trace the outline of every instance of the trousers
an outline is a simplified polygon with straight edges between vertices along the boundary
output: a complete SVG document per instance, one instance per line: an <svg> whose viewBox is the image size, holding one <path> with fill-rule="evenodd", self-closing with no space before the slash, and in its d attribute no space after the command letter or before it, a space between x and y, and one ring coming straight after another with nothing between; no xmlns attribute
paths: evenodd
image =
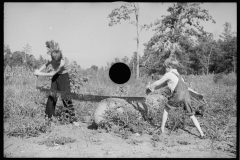
<svg viewBox="0 0 240 160"><path fill-rule="evenodd" d="M60 91L69 92L69 94L71 90L70 87L70 82L68 73L64 73L66 74L57 74L52 77L51 84L51 88L52 90L56 90ZM49 95L48 98L46 106L45 114L50 118L53 116L55 116L55 109L58 98ZM68 113L71 117L75 117L75 115L72 100L70 99L65 99L61 97L63 104L66 109L65 113Z"/></svg>

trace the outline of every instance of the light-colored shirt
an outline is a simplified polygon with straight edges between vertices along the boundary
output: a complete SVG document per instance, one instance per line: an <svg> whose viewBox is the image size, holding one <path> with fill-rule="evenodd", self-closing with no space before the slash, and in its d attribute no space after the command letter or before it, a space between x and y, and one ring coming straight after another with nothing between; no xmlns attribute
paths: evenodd
<svg viewBox="0 0 240 160"><path fill-rule="evenodd" d="M168 87L171 91L172 92L173 92L179 80L177 76L174 74L175 72L178 76L179 75L178 71L175 69L171 69L169 72L165 73L161 79L159 80L158 80L149 86L148 86L151 91L155 91L153 90L163 87L168 86ZM182 78L183 82L185 81ZM173 71L174 73L172 73Z"/></svg>
<svg viewBox="0 0 240 160"><path fill-rule="evenodd" d="M60 63L56 63L52 60L48 60L48 62L46 66L48 66L50 63L54 70L57 70L60 65L64 60L62 59ZM69 68L65 63L64 64L61 68L59 72L56 74L64 74L68 72Z"/></svg>
<svg viewBox="0 0 240 160"><path fill-rule="evenodd" d="M175 72L178 76L179 75L178 71L175 69L171 69L169 72L165 73L163 77L159 80L150 85L148 85L148 87L152 92L156 89L163 87L168 86L168 87L171 91L172 92L173 92L179 80L177 76L174 74ZM188 87L188 90L194 92L196 94L203 95L199 93ZM184 79L182 77L182 81L185 83ZM173 71L174 73L172 73Z"/></svg>

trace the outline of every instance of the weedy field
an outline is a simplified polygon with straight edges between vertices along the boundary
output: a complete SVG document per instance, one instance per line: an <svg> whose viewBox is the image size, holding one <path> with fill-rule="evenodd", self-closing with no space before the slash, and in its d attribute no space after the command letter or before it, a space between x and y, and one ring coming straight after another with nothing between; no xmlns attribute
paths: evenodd
<svg viewBox="0 0 240 160"><path fill-rule="evenodd" d="M185 80L191 88L200 93L204 94L205 98L208 103L202 117L197 117L206 135L206 139L198 139L199 135L192 122L188 116L183 115L183 110L179 109L169 112L169 118L166 125L167 129L167 135L161 135L155 130L161 123L163 109L166 98L161 95L162 90L158 90L147 96L147 103L150 117L155 126L144 120L140 111L128 106L123 103L126 112L122 114L110 110L105 114L107 125L100 127L96 130L93 124L93 114L98 104L94 102L85 102L73 101L78 121L80 125L76 126L70 124L63 115L63 104L59 98L56 108L56 117L49 128L44 119L44 114L47 97L44 93L37 91L35 84L36 79L33 75L34 72L24 67L7 67L4 72L4 156L7 157L216 157L236 157L236 147L237 143L236 138L237 109L236 102L236 76L234 73L219 76L213 75L194 75L184 76ZM82 70L71 65L70 77L71 79L71 88L72 92L96 95L137 96L146 96L145 91L145 87L148 82L152 82L151 77L141 77L137 80L132 77L125 85L119 85L115 84L109 79L107 70ZM39 77L37 81L38 86L50 87L50 78Z"/></svg>

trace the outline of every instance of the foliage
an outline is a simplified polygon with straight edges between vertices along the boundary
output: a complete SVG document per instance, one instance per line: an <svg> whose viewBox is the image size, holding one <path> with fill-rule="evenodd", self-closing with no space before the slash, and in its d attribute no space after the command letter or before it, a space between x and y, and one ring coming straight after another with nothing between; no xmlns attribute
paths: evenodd
<svg viewBox="0 0 240 160"><path fill-rule="evenodd" d="M27 63L27 56L26 55L31 53L31 46L29 44L25 44L27 45L23 48L25 50L21 51L25 53L24 62L25 63Z"/></svg>
<svg viewBox="0 0 240 160"><path fill-rule="evenodd" d="M235 73L223 74L225 73L220 73L215 75L214 74L214 79L213 79L215 83L219 83L224 85L233 86L237 85L237 78Z"/></svg>
<svg viewBox="0 0 240 160"><path fill-rule="evenodd" d="M208 34L203 28L200 24L201 21L206 21L211 20L214 24L215 22L209 14L207 10L201 8L199 3L174 3L173 6L169 7L168 11L171 15L164 15L162 19L158 19L152 24L143 26L148 29L151 28L155 33L148 43L145 44L144 59L145 63L148 68L163 68L162 63L170 54L174 56L179 59L182 65L182 69L187 68L193 63L189 58L192 52L191 53L192 48L196 45L195 41L199 38ZM188 73L190 71L184 71Z"/></svg>
<svg viewBox="0 0 240 160"><path fill-rule="evenodd" d="M99 70L97 69L99 68L95 65L92 65L91 68L92 69L95 71Z"/></svg>
<svg viewBox="0 0 240 160"><path fill-rule="evenodd" d="M32 70L37 68L44 63L46 63L46 60L42 58L41 54L40 57L41 58L37 59L31 54L27 54L30 53L30 49L26 49L23 51L16 51L12 53L11 52L9 48L6 49L6 54L4 56L4 69L7 66L13 67L16 66L24 66Z"/></svg>
<svg viewBox="0 0 240 160"><path fill-rule="evenodd" d="M109 19L110 17L110 21L109 26L112 26L117 24L121 22L120 21L123 19L124 20L130 20L130 16L133 12L134 14L134 12L136 8L134 8L134 4L130 3L127 3L118 8L113 9L111 13L108 16Z"/></svg>
<svg viewBox="0 0 240 160"><path fill-rule="evenodd" d="M122 113L116 111L116 108L113 108L106 111L104 115L105 119L105 121L101 123L105 125L101 125L100 123L100 126L106 128L109 132L113 132L123 137L121 138L127 139L130 134L133 133L141 133L139 134L147 133L148 128L149 124L147 122L143 121L142 117L139 111L135 110L132 108L127 108L127 107L123 105L124 106L119 106L117 107L122 107L124 110L124 112Z"/></svg>
<svg viewBox="0 0 240 160"><path fill-rule="evenodd" d="M139 9L138 3L127 3L117 8L113 9L111 13L108 16L108 18L110 18L109 26L112 26L118 24L122 19L124 20L128 20L132 19L129 17L134 13L136 20L137 21L132 21L129 23L135 26L136 26L137 36L135 39L136 39L137 43L137 49L136 53L138 56L137 55L136 72L136 77L138 80L139 76L139 55L138 51L139 43L139 27L138 23Z"/></svg>
<svg viewBox="0 0 240 160"><path fill-rule="evenodd" d="M220 141L223 140L236 142L234 135L236 132L236 114L237 110L236 99L236 84L237 43L237 37L231 31L231 23L224 24L224 30L222 39L214 40L212 35L204 31L199 22L203 20L213 20L206 10L200 8L198 3L178 3L168 8L170 14L150 25L144 27L154 27L155 34L145 46L144 54L139 60L141 77L137 80L132 76L128 82L122 85L118 85L112 82L108 75L110 64L105 68L99 68L94 65L88 69L83 69L74 61L68 64L69 73L71 85L71 92L98 95L131 96L146 96L145 91L146 85L153 80L148 76L152 73L164 74L165 69L162 65L165 59L169 57L173 52L182 65L179 69L180 73L185 73L184 78L190 88L204 95L208 104L204 113L203 117L197 117L208 139ZM47 96L35 90L35 78L32 70L47 62L41 55L37 60L34 56L18 51L12 53L9 46L4 46L4 133L13 136L30 137L39 135L48 131L48 127L44 120L44 113ZM153 126L144 120L139 111L133 109L127 110L122 114L117 113L112 110L106 113L107 120L112 127L108 130L114 132L126 138L133 133L149 133ZM162 93L161 89L147 96L148 116L152 118L152 123L158 126L161 124L163 108L166 102L166 98L158 95ZM184 111L180 108L169 111L169 117L166 126L170 131L175 131L181 128L190 127L194 127L192 122L189 117L184 115ZM74 106L78 120L81 121L91 120L94 111L98 103L88 102L82 102L74 101ZM129 19L128 15L126 11L128 6L113 10L110 16L115 16L119 13L120 18L113 23L119 23L121 18L125 20ZM134 52L131 59L124 57L122 61L128 64L132 71L135 71L136 67L135 63L138 55ZM61 125L65 124L65 120L61 117L64 109L59 99L56 108L56 112L60 117L60 122L56 125ZM48 88L50 88L50 82L51 78L38 78L38 82ZM27 63L22 62L26 54ZM51 71L51 67L48 67L47 72Z"/></svg>
<svg viewBox="0 0 240 160"><path fill-rule="evenodd" d="M36 136L51 131L51 127L49 127L44 119L44 113L47 97L42 93L35 90L34 82L35 78L30 70L24 67L12 67L7 66L4 71L4 133L12 136L29 137ZM223 75L217 83L213 82L214 77L213 74L205 75L194 75L184 76L185 81L187 82L188 86L198 92L203 94L208 104L204 113L203 117L197 117L204 132L209 139L216 141L227 141L236 142L234 135L236 132L236 99L236 83L232 83L230 79L236 79L236 75L232 73L228 75ZM113 132L123 138L126 138L133 133L145 133L150 134L156 126L152 126L152 124L159 126L161 125L163 108L166 102L166 98L158 95L164 92L160 89L153 92L151 95L147 96L148 116L152 118L151 123L144 120L142 114L136 109L128 107L123 114L116 113L113 109L106 113L108 123L111 126L106 126L109 132ZM145 96L145 87L149 81L152 82L151 78L147 76L143 76L137 80L132 77L125 85L116 85L108 78L108 70L100 69L98 71L90 70L81 70L79 67L76 76L85 76L90 75L92 76L87 83L83 83L80 90L83 93L98 95L136 96ZM190 128L195 127L189 117L185 115L182 108L169 111L169 117L166 126L172 133L180 129ZM75 111L78 121L91 122L95 108L97 107L97 103L89 102L80 102L74 101L74 105ZM64 125L66 121L60 117L65 112L59 99L56 108L56 115L60 115L59 120L52 121L57 125ZM29 77L25 78L27 74ZM222 80L225 78L229 80Z"/></svg>
<svg viewBox="0 0 240 160"><path fill-rule="evenodd" d="M83 84L81 83L83 83L80 78L80 77L77 76L78 70L76 61L75 61L70 64L69 65L69 74L70 82L71 92L74 93L79 93L80 89L80 88Z"/></svg>

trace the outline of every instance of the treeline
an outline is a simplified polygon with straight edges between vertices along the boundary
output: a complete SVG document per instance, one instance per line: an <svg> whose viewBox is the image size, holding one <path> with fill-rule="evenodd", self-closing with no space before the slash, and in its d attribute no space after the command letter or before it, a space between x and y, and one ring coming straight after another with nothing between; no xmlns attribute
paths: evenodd
<svg viewBox="0 0 240 160"><path fill-rule="evenodd" d="M213 36L212 32L207 35L202 35L194 42L185 37L181 37L178 48L174 50L174 44L168 41L163 50L160 46L158 49L154 49L152 44L153 38L147 43L145 45L144 55L139 57L140 76L145 74L149 75L154 74L164 74L165 70L163 64L166 59L174 52L176 59L180 61L181 65L178 69L182 74L192 74L199 75L212 73L215 74L220 73L224 73L237 72L237 38L235 33L231 32L231 24L226 22L223 27L224 31L220 36L218 40L213 40ZM117 62L122 62L127 64L133 73L136 73L137 61L137 54L135 51L130 59L125 56L122 60L118 58L115 58L115 61L107 64L108 67Z"/></svg>
<svg viewBox="0 0 240 160"><path fill-rule="evenodd" d="M180 61L181 65L179 69L182 74L203 74L216 73L214 74L225 72L223 73L237 72L237 38L235 33L231 32L231 24L227 22L223 25L224 29L223 32L218 40L214 40L213 34L209 33L205 35L199 35L198 39L194 41L188 37L183 36L179 37L179 45L174 50L174 43L169 42L170 46L169 49L160 49L154 50L151 44L153 39L152 39L147 43L145 48L144 55L141 57L140 66L142 66L147 74L156 73L162 74L164 71L163 63L166 58L168 58L173 52L176 58L176 59Z"/></svg>
<svg viewBox="0 0 240 160"><path fill-rule="evenodd" d="M143 56L139 57L139 66L140 74L153 74L151 73L163 74L165 70L162 63L170 56L174 57L182 64L179 67L179 71L183 74L198 74L219 73L226 72L224 73L236 72L237 68L237 40L236 33L231 31L231 24L227 21L223 26L223 31L219 39L215 40L213 33L207 32L201 24L201 22L206 21L216 23L213 18L206 9L202 9L200 5L202 3L175 3L166 10L170 13L167 15L162 15L161 18L157 19L152 23L148 24L140 25L140 29L152 30L154 34L148 42L144 44L145 47ZM137 60L137 54L135 51L128 64L132 71L136 74ZM117 14L119 19L126 10L122 11L119 9L129 7L130 10L132 5L124 5L117 9L114 10L114 15ZM124 21L127 18L123 16Z"/></svg>
<svg viewBox="0 0 240 160"><path fill-rule="evenodd" d="M150 75L153 73L160 74L164 74L165 70L163 63L169 56L175 57L181 64L178 69L181 74L196 74L223 73L237 72L237 38L236 33L231 31L231 25L228 21L223 26L223 31L219 39L215 40L213 33L206 32L200 21L211 21L212 23L216 23L207 10L201 8L200 3L175 3L168 8L169 15L162 15L160 19L156 19L153 23L141 25L139 25L141 29L147 30L151 29L154 33L153 37L148 42L144 44L145 47L143 56L139 56L139 71L140 75ZM8 66L25 65L32 69L38 68L42 64L47 61L40 56L37 60L31 53L28 44L24 49L24 51L17 51L12 54L9 46L4 46L4 68L7 64ZM137 52L134 52L130 59L126 56L121 59L115 58L114 62L107 63L107 66L100 68L105 70L109 69L111 65L117 62L122 62L127 64L131 70L133 75L136 73L138 64L137 57ZM97 65L93 65L89 68L96 71L99 69ZM126 8L131 6L123 6ZM116 13L120 14L120 10Z"/></svg>
<svg viewBox="0 0 240 160"><path fill-rule="evenodd" d="M7 66L13 67L14 66L25 66L30 69L33 70L40 67L40 65L41 65L47 62L48 61L41 56L37 59L31 54L28 54L22 51L16 51L12 53L8 45L6 46L4 46L4 69Z"/></svg>

